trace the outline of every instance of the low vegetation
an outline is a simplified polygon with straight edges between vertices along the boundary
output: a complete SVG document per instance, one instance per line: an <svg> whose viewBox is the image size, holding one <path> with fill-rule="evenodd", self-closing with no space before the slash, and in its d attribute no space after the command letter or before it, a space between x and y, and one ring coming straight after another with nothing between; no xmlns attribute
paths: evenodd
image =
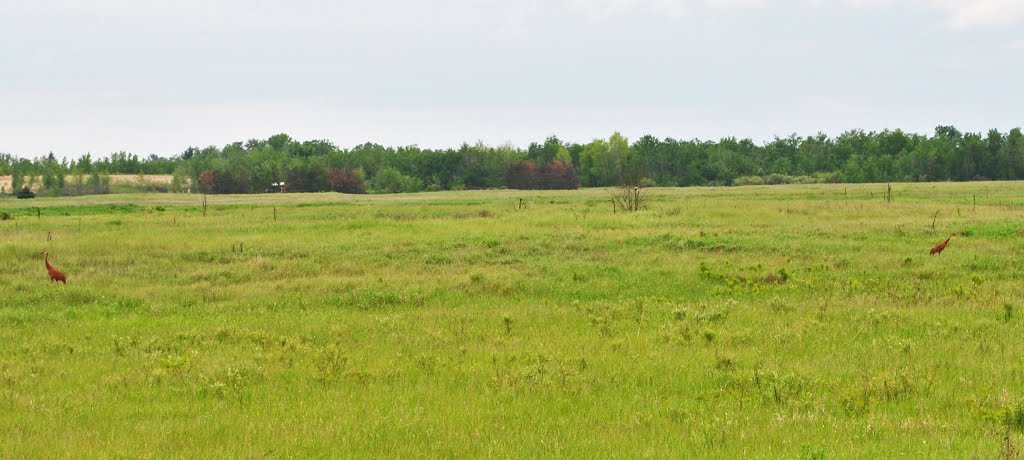
<svg viewBox="0 0 1024 460"><path fill-rule="evenodd" d="M2 453L10 457L168 457L187 452L196 457L570 457L751 458L905 457L1000 458L1024 447L1024 322L1021 318L1024 264L1024 182L756 186L733 188L643 188L642 207L623 213L610 197L616 189L439 192L410 195L281 194L209 196L164 193L0 201L0 387ZM40 252L67 275L67 285L51 285ZM943 254L929 257L929 248L955 232Z"/></svg>

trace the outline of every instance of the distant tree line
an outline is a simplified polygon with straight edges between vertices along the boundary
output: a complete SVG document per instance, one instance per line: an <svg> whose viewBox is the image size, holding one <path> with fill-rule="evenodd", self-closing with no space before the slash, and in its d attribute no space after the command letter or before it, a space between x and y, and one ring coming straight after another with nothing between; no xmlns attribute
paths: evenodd
<svg viewBox="0 0 1024 460"><path fill-rule="evenodd" d="M462 144L459 148L423 149L415 146L391 147L368 143L345 149L324 140L298 141L285 134L218 147L190 148L173 158L147 157L121 152L96 160L89 154L74 160L59 160L52 154L31 160L0 154L0 175L12 175L13 190L28 186L53 194L102 193L106 174L173 174L172 189L214 193L255 193L276 190L271 184L283 182L289 192L336 191L346 193L386 193L489 188L560 189L621 185L691 186L831 182L908 182L1024 179L1024 137L1019 127L1004 133L994 129L985 134L962 132L951 126L938 126L931 136L892 130L877 132L852 130L835 137L793 135L758 144L749 139L724 138L716 141L660 139L647 135L631 143L619 133L584 144L563 141L553 136L522 149L509 145Z"/></svg>

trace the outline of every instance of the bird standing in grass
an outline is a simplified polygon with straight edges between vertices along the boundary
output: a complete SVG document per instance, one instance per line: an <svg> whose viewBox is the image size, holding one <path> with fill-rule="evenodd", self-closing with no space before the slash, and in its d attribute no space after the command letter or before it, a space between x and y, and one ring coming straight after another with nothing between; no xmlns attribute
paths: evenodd
<svg viewBox="0 0 1024 460"><path fill-rule="evenodd" d="M45 255L44 260L51 282L58 281L62 283L66 284L66 275L61 271L50 264L48 260L48 253L49 252L45 251L41 254Z"/></svg>
<svg viewBox="0 0 1024 460"><path fill-rule="evenodd" d="M930 250L930 255L939 254L945 249L951 237L955 235L955 233L953 233L942 242L935 246Z"/></svg>

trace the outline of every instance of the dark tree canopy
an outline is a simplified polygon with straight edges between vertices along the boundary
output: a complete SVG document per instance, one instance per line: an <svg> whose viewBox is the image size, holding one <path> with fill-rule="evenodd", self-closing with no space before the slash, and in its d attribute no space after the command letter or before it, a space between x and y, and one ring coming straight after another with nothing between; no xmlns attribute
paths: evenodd
<svg viewBox="0 0 1024 460"><path fill-rule="evenodd" d="M256 193L268 191L273 183L285 182L288 192L338 191L344 193L383 193L506 187L535 189L568 188L633 184L668 186L725 185L828 182L1015 180L1024 178L1024 137L1019 127L1004 133L994 129L984 133L963 132L952 126L938 126L930 136L894 130L875 132L851 130L832 138L824 134L777 138L759 145L749 139L724 138L717 141L662 139L647 135L631 142L619 133L584 144L566 142L553 135L524 149L508 145L465 144L451 149L422 149L416 146L390 147L368 142L345 150L326 140L299 141L285 134L206 148L189 147L173 158L118 152L101 159L86 154L75 160L60 160L53 154L31 160L0 153L0 174L13 175L10 193L27 186L53 194L92 193L103 190L101 174L173 174L177 184L192 184L193 189L210 193Z"/></svg>

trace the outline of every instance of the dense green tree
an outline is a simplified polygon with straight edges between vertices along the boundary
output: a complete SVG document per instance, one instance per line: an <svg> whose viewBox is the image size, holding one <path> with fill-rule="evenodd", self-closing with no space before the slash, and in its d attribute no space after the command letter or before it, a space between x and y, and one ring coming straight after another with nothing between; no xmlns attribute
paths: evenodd
<svg viewBox="0 0 1024 460"><path fill-rule="evenodd" d="M1024 179L1024 135L1020 128L1013 128L1007 135L1005 140L1000 149L1000 153L1001 163L1006 170L1006 179L1015 180Z"/></svg>
<svg viewBox="0 0 1024 460"><path fill-rule="evenodd" d="M371 181L371 185L373 193L401 193L416 192L423 189L423 182L419 179L402 174L399 170L393 167L386 167L377 174Z"/></svg>
<svg viewBox="0 0 1024 460"><path fill-rule="evenodd" d="M11 175L11 193L15 193L24 187L24 177L25 173L20 162L12 159L8 169Z"/></svg>
<svg viewBox="0 0 1024 460"><path fill-rule="evenodd" d="M554 161L560 151L564 149L567 150L561 140L556 136L550 136L545 140L543 144L533 143L528 147L527 154L528 158L536 164L548 164Z"/></svg>
<svg viewBox="0 0 1024 460"><path fill-rule="evenodd" d="M176 157L144 156L122 151L100 158L87 153L76 159L59 161L53 153L31 160L0 154L0 174L11 174L16 188L25 185L51 193L92 193L105 190L101 178L108 174L173 174L172 190L201 189L211 193L250 193L266 191L273 183L286 181L288 191L329 191L351 182L348 172L360 171L365 184L376 192L508 187L559 188L573 186L611 186L626 183L650 183L666 186L718 185L846 180L851 182L1024 179L1024 138L1019 127L1004 133L994 129L984 133L962 132L951 126L938 126L931 135L909 134L896 129L877 132L850 130L832 138L824 134L780 137L759 146L749 139L726 137L716 141L663 139L643 135L632 144L620 133L585 144L567 143L553 135L522 150L511 145L464 144L455 149L425 149L414 146L388 147L368 142L345 150L326 140L298 141L286 134L204 148L190 147Z"/></svg>
<svg viewBox="0 0 1024 460"><path fill-rule="evenodd" d="M610 157L608 143L602 139L595 139L584 147L580 155L581 171L581 183L585 186L591 187L596 186L607 186L612 184L614 172L614 167Z"/></svg>

